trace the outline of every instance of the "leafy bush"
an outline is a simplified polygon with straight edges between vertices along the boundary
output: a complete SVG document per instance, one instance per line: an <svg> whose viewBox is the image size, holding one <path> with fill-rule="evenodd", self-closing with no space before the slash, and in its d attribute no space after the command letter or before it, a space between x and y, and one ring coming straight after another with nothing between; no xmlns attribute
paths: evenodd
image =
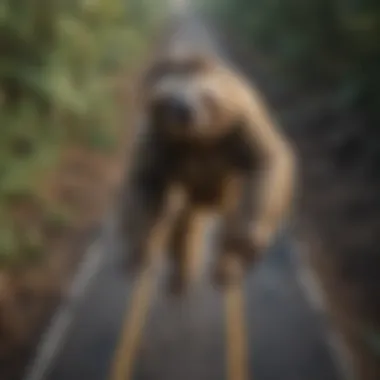
<svg viewBox="0 0 380 380"><path fill-rule="evenodd" d="M37 256L43 250L44 224L49 223L56 226L66 224L68 216L62 211L41 199L41 184L48 173L56 168L61 147L71 143L79 144L104 152L112 152L117 144L117 108L112 93L111 77L122 70L135 67L148 47L163 18L165 9L164 3L155 0L0 0L0 126L1 130L0 147L0 266ZM34 213L34 206L38 207L38 212Z"/></svg>

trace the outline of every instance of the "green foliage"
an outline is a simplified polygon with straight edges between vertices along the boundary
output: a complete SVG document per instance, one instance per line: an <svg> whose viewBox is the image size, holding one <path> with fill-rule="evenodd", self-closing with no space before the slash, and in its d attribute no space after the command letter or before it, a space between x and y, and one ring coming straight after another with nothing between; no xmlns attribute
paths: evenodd
<svg viewBox="0 0 380 380"><path fill-rule="evenodd" d="M379 88L380 82L379 66L380 62L380 2L375 0L312 0L305 2L293 0L204 0L203 7L211 16L235 29L246 41L272 58L278 68L287 76L291 76L294 82L326 83L335 85L347 106L354 105L365 97L366 108L376 116L380 102Z"/></svg>
<svg viewBox="0 0 380 380"><path fill-rule="evenodd" d="M70 142L79 143L104 152L111 152L117 145L117 117L119 104L115 104L111 79L122 70L136 67L161 23L165 9L163 1L150 0L0 0L0 212L0 265L23 261L25 257L34 258L43 250L43 224L36 223L21 227L14 214L13 204L27 201L29 205L39 198L40 186L48 171L54 169L57 162L61 146ZM68 215L38 200L45 222L54 226L67 225Z"/></svg>

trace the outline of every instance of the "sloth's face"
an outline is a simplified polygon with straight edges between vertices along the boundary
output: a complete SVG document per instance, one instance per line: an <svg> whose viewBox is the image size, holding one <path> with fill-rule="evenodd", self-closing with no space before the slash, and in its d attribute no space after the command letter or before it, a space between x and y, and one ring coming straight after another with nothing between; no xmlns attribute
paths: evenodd
<svg viewBox="0 0 380 380"><path fill-rule="evenodd" d="M222 82L215 69L191 70L177 70L175 65L168 70L161 73L154 81L149 90L147 99L148 111L152 123L166 133L179 138L189 138L193 137L208 138L217 138L224 135L228 127L229 114L231 113L228 106L231 103L225 90Z"/></svg>

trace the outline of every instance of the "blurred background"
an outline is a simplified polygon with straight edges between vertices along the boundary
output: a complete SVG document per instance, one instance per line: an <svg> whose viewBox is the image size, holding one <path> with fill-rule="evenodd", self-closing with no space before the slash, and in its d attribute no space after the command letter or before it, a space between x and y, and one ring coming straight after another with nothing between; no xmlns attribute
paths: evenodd
<svg viewBox="0 0 380 380"><path fill-rule="evenodd" d="M162 18L166 11L163 2L134 0L130 1L108 0L0 0L0 7L0 297L0 379L13 378L23 364L41 329L59 302L59 297L76 268L90 234L94 234L106 209L119 176L119 170L125 148L125 138L130 117L128 107L134 106L128 100L134 77L156 43L157 28L163 29Z"/></svg>
<svg viewBox="0 0 380 380"><path fill-rule="evenodd" d="M260 90L272 113L290 139L299 158L299 189L291 224L291 235L301 272L316 279L324 300L323 310L346 352L344 361L352 364L350 371L360 380L380 380L380 65L380 2L376 0L188 0L0 0L0 376L2 380L21 379L42 333L62 300L89 242L100 234L102 223L117 197L133 126L136 122L135 87L141 72L183 21L183 12L209 26L224 51ZM300 286L311 299L317 297L306 279ZM325 380L331 377L301 377L295 375L284 380ZM276 377L256 377L271 380Z"/></svg>

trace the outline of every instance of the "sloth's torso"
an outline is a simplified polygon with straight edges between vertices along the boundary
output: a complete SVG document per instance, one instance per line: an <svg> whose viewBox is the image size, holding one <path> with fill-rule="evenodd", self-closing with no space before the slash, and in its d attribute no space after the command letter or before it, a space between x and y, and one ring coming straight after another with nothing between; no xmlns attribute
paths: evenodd
<svg viewBox="0 0 380 380"><path fill-rule="evenodd" d="M251 168L248 162L251 163L252 159L249 152L244 151L244 147L238 146L234 146L225 144L184 144L176 146L175 149L169 150L170 154L170 168L169 173L171 182L179 184L184 190L192 203L206 205L214 205L220 202L223 196L223 192L226 186L226 182L235 176L240 176L246 170Z"/></svg>
<svg viewBox="0 0 380 380"><path fill-rule="evenodd" d="M187 194L193 203L216 203L221 198L225 180L232 171L232 167L221 154L211 154L188 155L184 155L176 164L172 174L172 180L179 183L185 190Z"/></svg>

